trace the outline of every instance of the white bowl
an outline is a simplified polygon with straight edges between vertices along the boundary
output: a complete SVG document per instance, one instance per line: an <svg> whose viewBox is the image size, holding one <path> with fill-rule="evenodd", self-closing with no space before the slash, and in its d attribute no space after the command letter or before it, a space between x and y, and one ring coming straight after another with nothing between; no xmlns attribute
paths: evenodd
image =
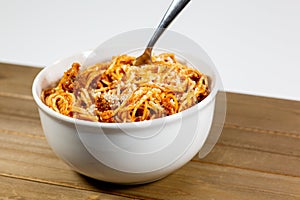
<svg viewBox="0 0 300 200"><path fill-rule="evenodd" d="M35 102L37 103L43 130L49 144L56 154L76 171L87 176L104 181L125 184L133 184L144 183L154 181L166 176L181 167L193 158L202 147L209 134L212 124L214 112L216 95L219 87L219 77L214 66L206 54L202 51L195 56L183 55L184 58L190 58L195 66L202 66L198 69L207 74L210 78L211 82L210 87L211 93L203 101L192 107L180 113L166 117L158 119L140 122L128 123L98 123L74 119L60 114L52 110L41 101L40 96L42 90L58 80L62 77L64 71L70 67L73 62L85 63L86 59L91 55L90 52L85 52L60 60L52 65L45 68L38 74L33 83L32 91Z"/></svg>

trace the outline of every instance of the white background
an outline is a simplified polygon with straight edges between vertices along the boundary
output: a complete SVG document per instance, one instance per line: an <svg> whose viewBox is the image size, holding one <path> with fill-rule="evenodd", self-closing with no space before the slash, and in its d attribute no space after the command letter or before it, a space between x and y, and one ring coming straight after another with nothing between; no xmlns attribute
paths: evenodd
<svg viewBox="0 0 300 200"><path fill-rule="evenodd" d="M236 92L274 97L287 99L300 100L300 0L193 0L169 28L189 37L198 43L205 50L215 63L221 75L226 90ZM156 27L168 6L172 0L63 0L53 0L49 1L43 0L0 0L0 62L14 63L42 67L46 66L58 59L83 51L93 49L112 36L122 32L140 28Z"/></svg>

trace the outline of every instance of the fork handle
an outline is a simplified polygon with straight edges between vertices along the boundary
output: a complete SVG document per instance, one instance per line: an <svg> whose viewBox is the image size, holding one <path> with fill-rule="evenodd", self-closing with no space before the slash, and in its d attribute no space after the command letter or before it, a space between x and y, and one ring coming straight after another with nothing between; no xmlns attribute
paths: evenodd
<svg viewBox="0 0 300 200"><path fill-rule="evenodd" d="M168 9L154 33L149 42L147 46L147 49L151 48L151 50L159 38L171 23L176 17L191 0L173 0Z"/></svg>

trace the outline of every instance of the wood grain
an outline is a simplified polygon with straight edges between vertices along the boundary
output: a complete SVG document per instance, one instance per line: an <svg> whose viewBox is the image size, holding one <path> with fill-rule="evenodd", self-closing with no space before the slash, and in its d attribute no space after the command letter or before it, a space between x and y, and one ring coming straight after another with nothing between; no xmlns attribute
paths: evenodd
<svg viewBox="0 0 300 200"><path fill-rule="evenodd" d="M112 195L91 191L71 188L58 186L51 184L37 182L29 180L24 180L19 178L15 178L0 176L1 187L0 194L0 200L27 200L25 199L35 200L45 199L54 200L60 199L61 200L76 200L76 199L80 200L84 199L89 200L105 200L109 199L116 200L125 200L129 198Z"/></svg>
<svg viewBox="0 0 300 200"><path fill-rule="evenodd" d="M34 78L40 70L39 68L28 67L22 66L16 66L16 65L0 63L0 93L1 95L10 94L14 94L21 97L23 96L32 98L31 97L31 86Z"/></svg>
<svg viewBox="0 0 300 200"><path fill-rule="evenodd" d="M240 126L244 127L248 127L272 131L283 133L300 134L300 101L294 101L271 98L254 96L248 95L243 95L231 93L226 96L228 96L228 111L227 116L226 123Z"/></svg>
<svg viewBox="0 0 300 200"><path fill-rule="evenodd" d="M40 69L4 64L0 64L0 84L5 87L0 87L0 199L122 199L126 198L145 199L270 199L300 199L300 102L231 93L227 93L227 105L228 109L225 126L219 141L211 153L205 158L201 160L196 156L192 161L169 176L159 181L149 184L134 186L126 186L110 184L85 177L73 171L52 152L43 134L38 115L36 106L32 98L30 89L33 79Z"/></svg>

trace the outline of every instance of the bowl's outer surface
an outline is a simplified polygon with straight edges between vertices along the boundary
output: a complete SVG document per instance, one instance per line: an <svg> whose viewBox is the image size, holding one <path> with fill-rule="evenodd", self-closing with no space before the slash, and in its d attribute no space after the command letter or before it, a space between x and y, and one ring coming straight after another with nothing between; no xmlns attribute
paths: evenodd
<svg viewBox="0 0 300 200"><path fill-rule="evenodd" d="M61 78L63 74L71 65L74 62L84 63L86 58L90 56L90 52L84 52L58 61L52 65L43 69L37 76L34 81L32 90L34 99L38 106L43 130L50 145L56 154L78 172L97 179L110 182L129 184L143 183L153 181L163 177L184 165L196 155L203 145L210 131L212 124L215 106L215 99L218 89L220 80L215 68L208 56L202 51L201 55L197 56L183 53L183 58L187 58L200 66L200 70L209 76L212 82L210 95L200 103L180 113L170 116L146 122L116 124L88 122L67 117L55 112L42 103L40 99L41 91ZM192 46L188 44L186 48Z"/></svg>

